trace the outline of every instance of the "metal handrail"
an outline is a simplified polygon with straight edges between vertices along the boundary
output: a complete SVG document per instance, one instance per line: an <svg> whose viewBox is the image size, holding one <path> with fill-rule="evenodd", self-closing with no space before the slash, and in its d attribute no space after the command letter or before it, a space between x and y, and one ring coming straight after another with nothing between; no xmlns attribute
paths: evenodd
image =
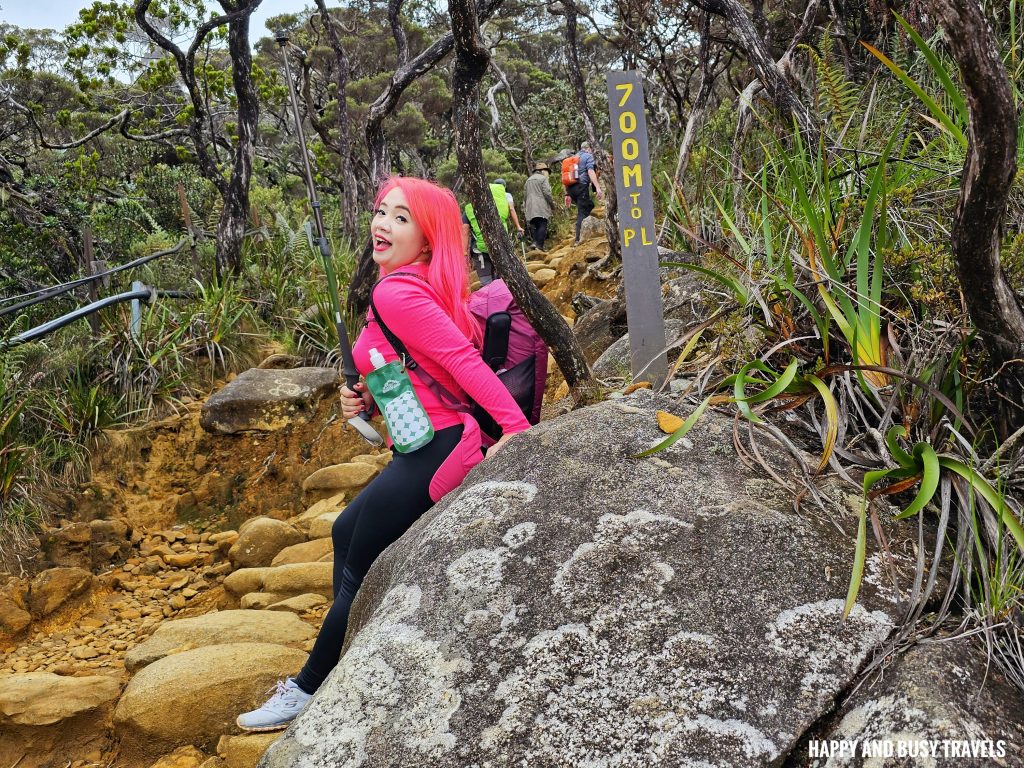
<svg viewBox="0 0 1024 768"><path fill-rule="evenodd" d="M46 290L38 296L0 310L0 318L71 291L76 287L96 281L113 274L145 264L160 257L178 252L187 244L191 242L191 238L184 238L171 248L163 251L156 252L97 274L78 279Z"/></svg>
<svg viewBox="0 0 1024 768"><path fill-rule="evenodd" d="M35 340L109 306L128 301L140 301L144 300L150 302L158 298L195 298L193 293L185 291L165 290L148 287L143 287L107 297L73 311L4 341L0 341L0 350L7 349Z"/></svg>

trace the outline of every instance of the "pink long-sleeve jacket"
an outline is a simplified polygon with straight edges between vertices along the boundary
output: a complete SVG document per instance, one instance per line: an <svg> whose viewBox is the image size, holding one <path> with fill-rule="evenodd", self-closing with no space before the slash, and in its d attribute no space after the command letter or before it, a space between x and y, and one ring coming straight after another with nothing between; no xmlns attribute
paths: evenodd
<svg viewBox="0 0 1024 768"><path fill-rule="evenodd" d="M468 397L484 408L502 428L503 434L510 435L526 430L531 426L508 391L483 361L478 351L441 307L432 288L420 278L399 276L398 272L414 273L426 278L427 264L411 264L403 267L374 290L374 302L389 330L402 341L418 364L444 388L464 401ZM467 472L481 458L479 429L472 417L446 407L417 375L410 373L412 384L436 431L461 424L465 427L461 458L446 462L431 485L431 496L436 499L460 483ZM369 358L370 348L376 348L387 361L398 359L398 355L384 336L369 309L366 326L353 347L354 362L363 376L373 369Z"/></svg>

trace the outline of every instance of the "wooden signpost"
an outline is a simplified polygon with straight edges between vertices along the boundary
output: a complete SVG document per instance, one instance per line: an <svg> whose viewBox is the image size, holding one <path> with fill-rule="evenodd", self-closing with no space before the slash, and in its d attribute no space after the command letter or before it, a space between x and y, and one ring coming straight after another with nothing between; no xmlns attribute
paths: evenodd
<svg viewBox="0 0 1024 768"><path fill-rule="evenodd" d="M633 381L646 380L659 387L667 378L666 338L662 304L652 186L642 83L636 71L608 72L607 83L621 247Z"/></svg>

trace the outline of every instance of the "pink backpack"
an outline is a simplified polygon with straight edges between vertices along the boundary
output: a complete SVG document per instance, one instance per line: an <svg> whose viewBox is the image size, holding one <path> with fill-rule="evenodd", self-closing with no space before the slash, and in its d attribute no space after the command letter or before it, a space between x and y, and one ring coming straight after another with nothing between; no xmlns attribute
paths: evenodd
<svg viewBox="0 0 1024 768"><path fill-rule="evenodd" d="M530 424L538 424L546 382L548 348L517 305L504 280L493 281L471 295L468 307L483 329L484 344L481 355L513 397ZM435 380L415 362L405 346L381 320L374 304L371 290L370 302L375 321L397 354L405 356L407 365L435 394L442 403L452 410L470 413L479 424L483 444L489 446L501 438L501 428L482 407L474 403L463 403ZM395 272L423 281L428 282L418 274Z"/></svg>
<svg viewBox="0 0 1024 768"><path fill-rule="evenodd" d="M472 294L468 308L481 325L484 337L482 357L512 395L531 424L538 424L547 376L548 348L516 303L504 281L498 278ZM476 405L473 412L484 434L496 441L501 435L501 429L484 409Z"/></svg>

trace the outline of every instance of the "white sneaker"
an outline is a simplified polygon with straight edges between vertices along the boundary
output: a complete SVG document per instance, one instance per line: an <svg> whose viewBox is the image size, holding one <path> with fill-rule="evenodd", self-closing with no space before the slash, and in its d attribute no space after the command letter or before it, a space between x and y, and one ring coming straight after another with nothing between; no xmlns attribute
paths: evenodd
<svg viewBox="0 0 1024 768"><path fill-rule="evenodd" d="M278 681L273 690L273 696L258 709L238 715L235 723L243 730L251 732L273 731L283 729L301 713L312 697L297 686L291 677L283 681Z"/></svg>

